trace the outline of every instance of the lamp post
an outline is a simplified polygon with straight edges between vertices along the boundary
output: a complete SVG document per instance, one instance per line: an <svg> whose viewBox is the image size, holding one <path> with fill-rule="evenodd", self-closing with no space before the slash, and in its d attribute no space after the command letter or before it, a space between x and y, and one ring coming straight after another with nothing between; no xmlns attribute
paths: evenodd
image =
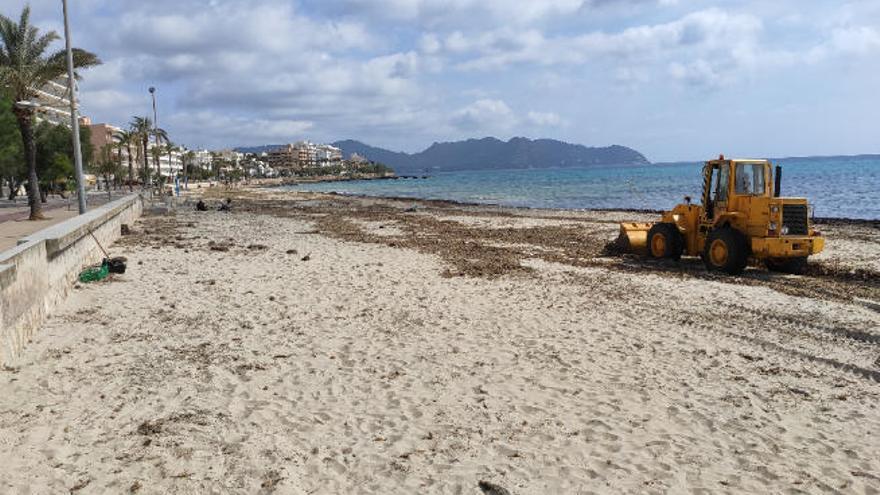
<svg viewBox="0 0 880 495"><path fill-rule="evenodd" d="M152 100L152 104L154 116L153 122L154 126L153 129L156 151L158 157L160 142L159 144L158 127L157 109L156 92L156 88L152 86L148 90L151 95ZM159 177L157 177L157 183L161 175L161 159L159 160L158 171Z"/></svg>
<svg viewBox="0 0 880 495"><path fill-rule="evenodd" d="M84 214L86 211L86 201L80 140L80 136L79 121L77 111L74 67L68 15L67 0L62 0L64 22L66 53L68 76L68 87L70 98L71 119L73 135L73 146L78 200L79 214Z"/></svg>

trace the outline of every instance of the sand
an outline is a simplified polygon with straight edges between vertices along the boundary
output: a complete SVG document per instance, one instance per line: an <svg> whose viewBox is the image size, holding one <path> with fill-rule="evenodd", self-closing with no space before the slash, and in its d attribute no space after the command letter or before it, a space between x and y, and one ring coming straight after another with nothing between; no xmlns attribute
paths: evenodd
<svg viewBox="0 0 880 495"><path fill-rule="evenodd" d="M877 258L852 256L879 250L880 229L870 224L827 226L838 235L807 277L775 275L754 267L741 277L707 275L697 260L660 264L604 251L620 217L645 217L617 212L558 212L469 207L438 203L379 200L237 191L232 213L188 211L146 217L111 250L130 259L128 272L102 283L81 286L42 328L20 362L0 373L0 493L482 493L481 480L517 494L584 493L880 493L880 314L853 298L880 300Z"/></svg>

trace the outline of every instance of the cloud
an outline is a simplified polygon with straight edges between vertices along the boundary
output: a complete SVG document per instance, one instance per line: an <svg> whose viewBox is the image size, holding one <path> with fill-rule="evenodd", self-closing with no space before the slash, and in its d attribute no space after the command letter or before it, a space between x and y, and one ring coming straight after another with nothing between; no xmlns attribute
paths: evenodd
<svg viewBox="0 0 880 495"><path fill-rule="evenodd" d="M764 111L770 94L784 95L787 104L807 109L820 107L815 92L848 84L837 101L852 113L877 111L872 92L880 75L872 62L880 52L880 4L853 0L833 4L784 0L778 2L702 0L266 0L79 0L71 2L74 43L98 53L106 64L84 72L80 95L84 112L96 120L119 124L151 111L147 86L159 87L161 123L179 142L221 147L301 139L330 140L347 137L412 150L433 141L488 134L530 134L600 144L604 141L646 146L646 153L663 156L653 149L677 146L674 139L650 140L659 125L667 137L712 132L689 124L733 106L746 114ZM61 29L58 0L31 0L36 22L43 28ZM6 2L0 12L17 18L21 4ZM725 138L744 131L717 126ZM665 116L659 120L645 120L644 112ZM590 125L599 114L603 125ZM753 121L750 132L763 132ZM674 117L689 112L691 119Z"/></svg>
<svg viewBox="0 0 880 495"><path fill-rule="evenodd" d="M121 13L120 19L99 19L94 22L108 29L92 31L92 43L104 47L105 65L88 72L82 83L83 109L120 124L128 121L131 115L147 113L143 97L148 84L159 88L161 124L184 139L219 146L249 140L279 139L286 132L283 142L297 139L306 131L336 139L338 132L377 128L376 115L384 117L383 121L418 128L418 113L412 108L415 103L429 101L416 82L422 67L421 57L415 50L382 53L382 44L358 22L314 19L296 12L287 2L269 1L256 6L248 2L230 1L201 6L186 1L177 9L164 9L140 5ZM218 126L191 125L197 115L202 124L211 116L238 129L237 133L221 132ZM184 118L165 117L183 112Z"/></svg>
<svg viewBox="0 0 880 495"><path fill-rule="evenodd" d="M527 115L528 121L532 124L541 127L555 127L561 125L562 121L561 117L557 114L552 112L540 112L530 111Z"/></svg>
<svg viewBox="0 0 880 495"><path fill-rule="evenodd" d="M248 144L259 144L287 142L294 136L301 135L314 127L314 122L306 120L272 119L254 118L250 116L238 116L230 115L224 112L205 111L185 114L175 114L170 119L169 124L179 132L185 135L197 135L210 136L217 142ZM210 143L194 142L190 146L215 146L214 142Z"/></svg>
<svg viewBox="0 0 880 495"><path fill-rule="evenodd" d="M504 101L496 99L480 99L454 113L452 117L452 124L457 128L464 131L506 131L514 127L518 121L512 110Z"/></svg>
<svg viewBox="0 0 880 495"><path fill-rule="evenodd" d="M646 7L661 6L666 7L677 4L678 0L306 0L305 5L325 15L364 18L376 23L397 24L404 22L428 29L452 29L483 30L488 26L506 25L518 28L567 20L579 16L586 17L594 13L620 8L631 9L642 9Z"/></svg>
<svg viewBox="0 0 880 495"><path fill-rule="evenodd" d="M649 61L675 53L717 53L730 58L736 51L753 46L762 28L762 21L750 15L730 14L715 8L689 14L678 20L667 23L632 27L616 33L595 32L566 36L548 37L538 30L516 30L504 28L468 37L460 32L452 32L444 41L444 47L453 55L466 55L458 66L463 69L476 70L498 70L514 64L561 65L582 64L590 60L603 59Z"/></svg>
<svg viewBox="0 0 880 495"><path fill-rule="evenodd" d="M319 10L332 15L346 14L383 21L401 21L416 22L421 25L437 27L480 23L488 19L521 25L539 21L544 19L572 14L589 6L592 2L585 0L551 0L512 2L508 0L339 0L333 1L315 0L306 3Z"/></svg>

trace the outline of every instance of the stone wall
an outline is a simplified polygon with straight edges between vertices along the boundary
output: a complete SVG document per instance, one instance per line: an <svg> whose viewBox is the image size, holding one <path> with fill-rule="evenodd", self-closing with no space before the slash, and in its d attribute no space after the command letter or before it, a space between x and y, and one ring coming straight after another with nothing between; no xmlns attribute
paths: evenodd
<svg viewBox="0 0 880 495"><path fill-rule="evenodd" d="M102 206L86 213L38 232L19 241L19 245L0 254L0 366L11 366L42 322L67 296L82 269L101 260L104 255L90 234L90 230L106 249L119 238L122 224L131 224L142 214L143 200L139 194L133 194Z"/></svg>

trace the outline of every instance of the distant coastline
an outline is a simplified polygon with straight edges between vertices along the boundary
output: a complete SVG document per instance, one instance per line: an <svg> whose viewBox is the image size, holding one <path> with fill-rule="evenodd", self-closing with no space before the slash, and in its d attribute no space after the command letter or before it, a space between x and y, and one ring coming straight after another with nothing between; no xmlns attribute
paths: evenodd
<svg viewBox="0 0 880 495"><path fill-rule="evenodd" d="M880 164L880 153L876 154L867 153L869 154L843 155L825 155L803 156L772 157L766 159L772 162L801 161L843 160L876 160ZM681 161L676 161L654 162L653 164L659 166L697 164L703 163L703 160L685 160ZM765 158L763 157L752 157L755 158Z"/></svg>
<svg viewBox="0 0 880 495"><path fill-rule="evenodd" d="M651 162L641 153L629 147L618 145L591 147L550 139L532 139L517 137L504 141L491 137L440 143L436 142L424 150L416 153L397 152L373 146L354 140L335 141L332 145L342 150L344 158L348 159L355 155L389 166L402 175L422 175L426 173L452 172L470 170L568 168L613 165L647 165ZM250 153L261 153L270 151L276 146L263 146L236 148L240 151Z"/></svg>

